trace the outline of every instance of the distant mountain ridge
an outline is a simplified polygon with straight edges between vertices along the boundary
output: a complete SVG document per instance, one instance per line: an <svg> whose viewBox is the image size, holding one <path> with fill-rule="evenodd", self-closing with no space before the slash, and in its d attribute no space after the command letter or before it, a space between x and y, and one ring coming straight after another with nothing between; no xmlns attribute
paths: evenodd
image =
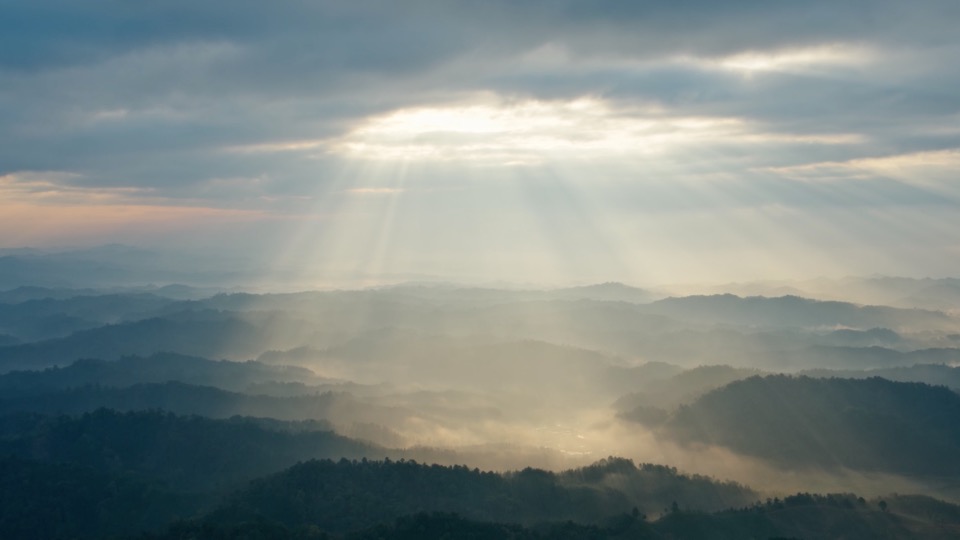
<svg viewBox="0 0 960 540"><path fill-rule="evenodd" d="M957 328L960 320L938 311L897 308L872 305L858 305L846 302L813 300L796 296L766 297L741 297L731 294L707 296L674 297L654 302L647 308L650 312L681 319L718 324L736 324L752 326L789 326L809 328L829 328L834 327L868 329L876 328L921 330Z"/></svg>
<svg viewBox="0 0 960 540"><path fill-rule="evenodd" d="M678 286L673 289L684 291L688 294L712 294L731 293L743 296L765 296L772 297L790 295L871 305L886 305L903 308L917 308L935 310L960 310L960 279L951 277L935 278L919 278L888 276L851 276L837 279L827 278L787 281L764 281L696 286Z"/></svg>
<svg viewBox="0 0 960 540"><path fill-rule="evenodd" d="M305 384L316 384L324 381L308 369L300 367L269 365L254 361L238 362L222 360L218 361L170 353L159 353L146 357L126 356L114 361L107 361L96 359L82 359L61 368L49 368L42 371L20 371L0 375L0 395L7 398L92 385L124 387L145 383L163 383L173 381L196 385L214 386L226 390L243 391L253 385L271 382L299 382Z"/></svg>
<svg viewBox="0 0 960 540"><path fill-rule="evenodd" d="M244 260L245 264L237 264L237 260L223 261L206 254L191 254L152 250L121 244L109 244L100 246L69 250L8 249L0 251L0 290L26 286L81 289L126 286L140 286L150 283L182 283L206 287L226 284L235 285L252 279L256 274L257 265L251 260Z"/></svg>

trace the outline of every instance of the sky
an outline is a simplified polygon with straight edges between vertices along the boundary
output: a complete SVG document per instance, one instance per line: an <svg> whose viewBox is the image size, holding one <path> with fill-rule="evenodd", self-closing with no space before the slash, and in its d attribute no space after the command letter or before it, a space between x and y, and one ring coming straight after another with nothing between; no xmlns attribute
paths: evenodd
<svg viewBox="0 0 960 540"><path fill-rule="evenodd" d="M69 248L113 243L186 252L244 254L270 269L317 284L358 275L381 281L423 278L550 283L728 281L879 274L921 277L960 276L960 3L954 0L708 1L457 0L156 2L45 0L0 0L0 247Z"/></svg>

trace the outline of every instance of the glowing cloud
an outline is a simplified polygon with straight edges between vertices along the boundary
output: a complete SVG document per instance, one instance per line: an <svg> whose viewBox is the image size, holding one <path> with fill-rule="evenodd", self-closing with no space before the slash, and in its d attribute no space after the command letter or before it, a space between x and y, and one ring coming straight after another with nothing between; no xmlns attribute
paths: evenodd
<svg viewBox="0 0 960 540"><path fill-rule="evenodd" d="M371 118L331 145L334 151L349 158L372 160L468 162L490 166L534 165L549 161L592 160L628 155L632 156L657 154L690 142L746 133L745 123L737 118L689 117L672 117L653 107L619 110L600 98L585 97L567 101L525 101L489 100L485 103L456 106L402 109L386 115Z"/></svg>
<svg viewBox="0 0 960 540"><path fill-rule="evenodd" d="M409 108L370 118L339 139L330 142L329 151L350 159L376 161L420 162L443 162L495 167L603 161L607 162L651 158L720 144L797 144L844 145L864 142L866 137L855 133L821 134L771 133L739 117L691 116L653 106L618 107L611 102L595 97L549 101L516 101L488 97L484 102L457 106Z"/></svg>
<svg viewBox="0 0 960 540"><path fill-rule="evenodd" d="M3 242L9 245L39 243L88 243L111 239L129 241L138 238L168 234L216 224L257 221L264 219L264 213L256 210L226 209L186 205L185 201L151 197L151 190L144 188L118 187L84 187L70 184L84 176L78 173L59 171L21 171L0 176L0 230L4 231Z"/></svg>
<svg viewBox="0 0 960 540"><path fill-rule="evenodd" d="M861 65L871 61L875 58L875 54L868 49L847 44L833 44L812 47L773 51L755 51L740 53L715 60L697 60L697 61L729 70L744 72L783 71L790 71L829 67L839 67Z"/></svg>
<svg viewBox="0 0 960 540"><path fill-rule="evenodd" d="M956 177L956 171L960 169L960 148L939 151L910 153L842 161L819 162L795 166L770 168L771 171L792 179L807 181L824 181L853 180L875 178L879 176L896 179L911 184L929 186L952 184Z"/></svg>
<svg viewBox="0 0 960 540"><path fill-rule="evenodd" d="M0 176L0 194L3 200L8 202L19 201L28 201L33 203L56 202L63 202L75 205L102 203L114 203L126 200L131 196L149 191L148 189L127 187L99 188L84 188L73 185L69 182L82 178L81 174L64 171L17 171Z"/></svg>
<svg viewBox="0 0 960 540"><path fill-rule="evenodd" d="M282 142L273 142L252 144L231 146L226 147L222 150L229 153L268 153L295 152L307 150L315 150L323 147L327 142L321 139L319 140L298 140Z"/></svg>

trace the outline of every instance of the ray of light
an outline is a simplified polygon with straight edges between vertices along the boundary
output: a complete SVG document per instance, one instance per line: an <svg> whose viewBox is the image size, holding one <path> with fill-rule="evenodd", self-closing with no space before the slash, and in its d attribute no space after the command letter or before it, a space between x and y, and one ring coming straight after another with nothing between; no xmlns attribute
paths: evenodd
<svg viewBox="0 0 960 540"><path fill-rule="evenodd" d="M818 186L833 168L838 179L875 177L885 170L912 177L925 174L908 161L866 160L844 163L756 166L766 148L855 145L865 140L860 134L770 133L741 119L676 116L659 108L617 109L597 96L552 102L510 100L484 95L477 101L446 106L404 109L368 119L325 149L344 164L319 190L302 228L293 232L281 259L288 266L301 265L303 276L365 276L375 282L385 276L442 275L563 281L620 280L628 282L750 278L793 278L808 273L841 274L862 271L863 264L852 255L879 228L895 235L907 224L872 214L830 211L838 205L885 203L882 199L861 200L867 192L841 182ZM314 152L313 143L291 148L264 143L256 151ZM889 264L880 250L870 256L878 263ZM913 216L914 227L927 227L925 218ZM937 155L949 166L953 154Z"/></svg>

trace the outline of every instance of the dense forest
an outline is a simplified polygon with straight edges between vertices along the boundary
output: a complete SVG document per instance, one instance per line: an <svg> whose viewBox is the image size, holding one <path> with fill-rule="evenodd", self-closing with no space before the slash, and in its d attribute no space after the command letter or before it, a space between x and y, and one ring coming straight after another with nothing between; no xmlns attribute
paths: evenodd
<svg viewBox="0 0 960 540"><path fill-rule="evenodd" d="M960 471L952 458L960 453L957 347L960 322L948 313L785 298L690 297L658 300L649 292L607 283L601 286L538 291L409 286L380 289L282 294L214 293L186 288L110 291L22 288L0 293L0 537L7 538L543 538L875 538L955 538L960 522ZM852 328L812 326L821 319Z"/></svg>
<svg viewBox="0 0 960 540"><path fill-rule="evenodd" d="M715 484L705 479L687 478L673 470L616 459L560 474L528 469L504 475L461 466L447 467L404 461L308 461L239 489L218 505L205 498L132 473L106 473L92 467L4 458L0 463L2 479L0 526L5 538L338 538L443 538L570 538L722 538L953 538L960 530L960 506L921 496L898 496L869 500L849 494L816 495L805 493L750 503L750 492L737 486ZM643 509L628 495L608 487L603 479L627 473L635 487L650 482L665 490L644 501L654 507L666 500L660 496L678 496L660 508ZM710 512L694 508L706 492L723 493L729 509Z"/></svg>
<svg viewBox="0 0 960 540"><path fill-rule="evenodd" d="M960 395L945 388L918 383L895 382L876 377L865 379L822 379L777 375L740 380L706 394L689 405L682 406L669 417L658 417L663 433L683 441L724 445L743 453L775 461L781 465L796 467L838 467L924 476L960 477L960 467L955 458L960 452ZM641 408L625 415L642 421L650 413Z"/></svg>
<svg viewBox="0 0 960 540"><path fill-rule="evenodd" d="M918 538L950 540L960 533L957 523L959 507L923 497L894 497L868 501L850 494L815 495L800 493L743 508L711 513L684 510L674 507L656 521L650 521L638 511L612 516L595 523L557 522L532 525L475 520L454 513L438 512L421 512L370 528L346 534L344 538L352 540L459 538L482 540L510 539L525 540L649 540L687 539L740 540L751 537L778 540L809 538L843 538L853 540L870 540L878 538L905 539ZM311 539L336 537L313 525L287 526L280 522L259 519L238 524L204 521L178 522L163 533L144 536L153 540L193 538L252 538Z"/></svg>

